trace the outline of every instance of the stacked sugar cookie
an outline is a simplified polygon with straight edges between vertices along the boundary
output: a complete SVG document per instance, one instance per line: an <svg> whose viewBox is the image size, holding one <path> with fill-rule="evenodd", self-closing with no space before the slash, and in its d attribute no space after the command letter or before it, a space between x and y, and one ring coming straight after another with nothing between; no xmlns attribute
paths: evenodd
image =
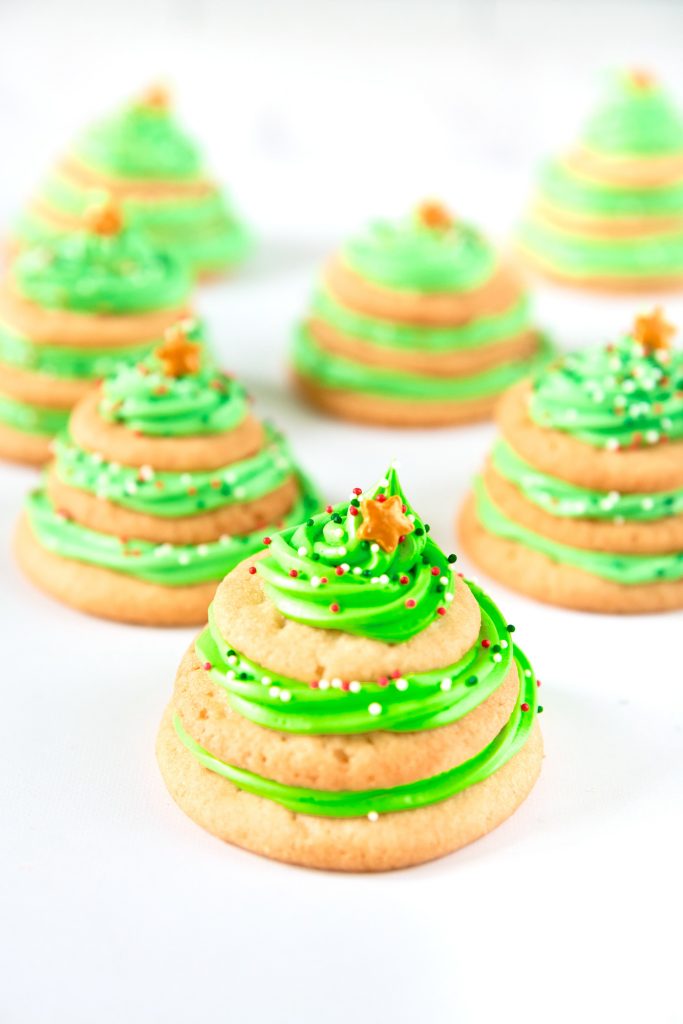
<svg viewBox="0 0 683 1024"><path fill-rule="evenodd" d="M673 330L658 311L638 318L631 333L610 344L569 355L531 381L512 389L501 402L498 418L501 435L463 510L460 525L463 548L487 573L514 589L551 603L599 612L651 612L683 607L683 351L670 343Z"/></svg>
<svg viewBox="0 0 683 1024"><path fill-rule="evenodd" d="M137 361L162 340L165 330L187 314L191 281L184 267L169 255L157 252L139 232L124 223L119 208L107 198L88 208L77 231L27 246L13 263L0 289L0 457L39 465L48 459L51 438L66 426L71 407L119 363Z"/></svg>
<svg viewBox="0 0 683 1024"><path fill-rule="evenodd" d="M683 116L651 75L637 71L616 76L604 102L588 121L577 144L569 152L549 162L542 170L533 202L518 236L521 251L531 265L553 278L569 284L626 292L683 285Z"/></svg>
<svg viewBox="0 0 683 1024"><path fill-rule="evenodd" d="M501 261L487 241L474 228L453 219L440 203L424 203L411 218L397 223L376 222L350 241L326 265L306 320L297 332L293 352L293 369L299 388L311 402L334 415L363 422L401 426L434 426L475 420L489 415L499 394L549 357L549 344L533 325L527 296L515 273Z"/></svg>
<svg viewBox="0 0 683 1024"><path fill-rule="evenodd" d="M199 149L180 127L165 89L155 86L123 108L91 126L77 138L32 199L15 231L19 244L36 242L55 234L73 231L96 194L104 189L122 205L129 224L146 233L155 248L172 253L199 275L212 275L230 269L242 261L249 247L249 236L226 195L206 174Z"/></svg>
<svg viewBox="0 0 683 1024"><path fill-rule="evenodd" d="M19 528L16 547L20 564L37 585L68 604L100 616L134 623L166 625L201 623L219 580L244 556L262 547L262 533L300 520L320 506L314 491L296 466L282 436L253 417L243 386L213 366L186 321L169 330L164 343L135 365L121 368L75 407L66 432L57 438L44 486L30 495Z"/></svg>
<svg viewBox="0 0 683 1024"><path fill-rule="evenodd" d="M167 786L180 807L201 826L225 840L281 861L340 870L380 870L420 863L456 849L488 832L513 813L534 785L541 766L542 743L537 723L537 683L528 661L512 640L513 629L489 597L454 571L455 555L447 556L429 537L429 528L411 508L393 470L366 494L355 488L350 500L271 537L263 556L244 560L221 583L210 609L208 626L184 656L158 738L158 758Z"/></svg>

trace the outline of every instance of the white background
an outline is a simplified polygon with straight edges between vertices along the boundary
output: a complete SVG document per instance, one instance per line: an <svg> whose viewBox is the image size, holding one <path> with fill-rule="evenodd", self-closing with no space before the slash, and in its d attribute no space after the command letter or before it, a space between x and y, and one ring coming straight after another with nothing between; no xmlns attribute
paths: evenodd
<svg viewBox="0 0 683 1024"><path fill-rule="evenodd" d="M102 1024L204 1021L238 1024L528 1021L681 1022L680 967L683 747L682 615L624 619L575 614L540 606L492 586L544 681L546 759L540 783L519 814L491 836L440 863L380 877L328 875L284 867L222 845L187 821L166 795L152 756L156 727L191 630L147 631L87 619L52 602L23 582L10 558L10 536L33 472L0 467L0 626L2 633L0 776L0 1024ZM327 249L370 215L402 213L424 195L436 194L504 240L523 203L535 162L543 151L570 138L605 68L621 63L656 66L683 102L680 50L683 15L676 3L324 2L268 4L190 2L42 3L0 0L0 213L5 223L73 131L159 75L175 84L179 107L260 236L260 249L243 275L202 295L201 304L225 363L247 382L259 405L286 429L301 459L333 501L377 478L393 456L400 459L404 484L445 548L452 547L454 513L494 434L491 426L420 433L365 430L323 420L297 405L285 387L284 354L291 326L305 305L316 267ZM596 300L543 288L538 291L539 315L564 346L603 339L625 327L643 303ZM669 303L670 317L683 323L681 301Z"/></svg>

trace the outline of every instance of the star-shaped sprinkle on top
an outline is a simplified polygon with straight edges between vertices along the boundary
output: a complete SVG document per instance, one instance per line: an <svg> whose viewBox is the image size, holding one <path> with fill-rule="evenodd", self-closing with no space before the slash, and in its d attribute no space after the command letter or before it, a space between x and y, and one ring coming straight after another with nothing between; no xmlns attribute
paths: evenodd
<svg viewBox="0 0 683 1024"><path fill-rule="evenodd" d="M151 110L164 111L168 110L171 105L171 100L169 90L161 83L152 83L141 96L139 101L139 105Z"/></svg>
<svg viewBox="0 0 683 1024"><path fill-rule="evenodd" d="M645 69L639 68L634 68L629 71L628 76L631 83L638 91L648 91L654 88L656 84L656 79L653 73Z"/></svg>
<svg viewBox="0 0 683 1024"><path fill-rule="evenodd" d="M123 227L123 215L120 207L110 196L87 208L84 215L84 221L86 228L90 233L106 237L110 237L120 233Z"/></svg>
<svg viewBox="0 0 683 1024"><path fill-rule="evenodd" d="M387 553L391 553L396 549L401 538L414 530L414 525L406 516L401 498L396 494L383 500L369 499L362 501L360 507L362 520L356 532L356 536L361 540L374 541Z"/></svg>
<svg viewBox="0 0 683 1024"><path fill-rule="evenodd" d="M434 200L428 200L423 202L417 207L415 215L419 223L432 230L441 231L445 231L450 229L455 225L455 220L446 207L441 202Z"/></svg>
<svg viewBox="0 0 683 1024"><path fill-rule="evenodd" d="M201 361L201 346L189 340L186 323L182 322L166 330L164 343L155 350L155 354L160 361L165 375L178 378L199 372Z"/></svg>
<svg viewBox="0 0 683 1024"><path fill-rule="evenodd" d="M643 314L636 317L632 333L635 340L642 345L646 352L651 352L668 348L671 338L676 334L676 328L665 320L661 307L657 307L649 314Z"/></svg>

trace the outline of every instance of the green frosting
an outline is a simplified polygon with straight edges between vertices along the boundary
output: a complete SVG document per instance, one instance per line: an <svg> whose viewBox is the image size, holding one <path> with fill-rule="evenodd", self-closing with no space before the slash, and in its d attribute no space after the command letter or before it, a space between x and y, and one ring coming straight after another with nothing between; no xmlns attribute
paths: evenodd
<svg viewBox="0 0 683 1024"><path fill-rule="evenodd" d="M201 159L197 146L182 132L170 108L150 106L142 102L134 102L111 116L89 127L74 145L75 154L85 163L111 176L133 179L164 179L185 180L197 177L201 169Z"/></svg>
<svg viewBox="0 0 683 1024"><path fill-rule="evenodd" d="M545 166L541 173L539 184L539 192L544 201L557 208L594 217L679 217L683 216L683 182L675 182L664 187L632 188L587 179L574 173L570 166L559 160Z"/></svg>
<svg viewBox="0 0 683 1024"><path fill-rule="evenodd" d="M15 430L30 434L52 436L65 428L70 414L70 409L53 408L35 405L19 401L4 395L0 395L0 423L5 425Z"/></svg>
<svg viewBox="0 0 683 1024"><path fill-rule="evenodd" d="M44 308L56 308L89 314L106 313L125 315L181 306L187 301L190 285L188 275L182 264L168 254L156 251L140 233L128 228L110 236L84 232L59 236L24 250L13 265L12 271L19 289L24 296Z"/></svg>
<svg viewBox="0 0 683 1024"><path fill-rule="evenodd" d="M663 438L676 439L683 437L683 351L671 348L648 351L629 335L614 344L580 351L567 356L534 380L529 409L530 417L541 426L565 432L583 442L599 448L617 449L638 444L655 444Z"/></svg>
<svg viewBox="0 0 683 1024"><path fill-rule="evenodd" d="M415 809L442 801L494 774L522 748L528 739L538 710L536 681L528 661L516 646L513 652L521 680L519 696L511 717L497 736L484 750L468 761L439 775L391 788L362 791L327 791L290 786L263 777L220 761L194 741L184 729L178 715L174 720L175 731L185 746L202 765L236 785L239 789L280 804L293 813L338 818L361 817Z"/></svg>
<svg viewBox="0 0 683 1024"><path fill-rule="evenodd" d="M528 501L550 514L559 518L577 518L620 523L657 521L673 516L683 514L683 489L650 493L626 493L600 491L579 487L557 477L542 473L524 460L504 441L498 439L492 451L492 463L498 473L517 487Z"/></svg>
<svg viewBox="0 0 683 1024"><path fill-rule="evenodd" d="M524 296L502 313L479 317L456 327L437 327L402 323L365 316L337 303L327 291L320 289L313 298L312 314L328 323L342 333L381 347L441 353L456 350L466 350L506 340L532 328L528 298Z"/></svg>
<svg viewBox="0 0 683 1024"><path fill-rule="evenodd" d="M393 643L403 642L425 629L453 598L454 581L451 575L451 562L428 536L429 529L412 510L401 488L395 469L391 468L374 489L329 512L322 513L294 528L286 530L273 537L267 558L259 561L257 569L264 583L267 595L284 616L313 627L331 629ZM366 499L389 498L395 495L399 497L415 526L392 551L387 552L375 542L361 539L357 535L364 518L358 506Z"/></svg>
<svg viewBox="0 0 683 1024"><path fill-rule="evenodd" d="M232 430L244 420L248 411L248 399L243 386L214 367L210 361L203 357L199 371L176 377L166 374L156 352L152 352L146 359L133 366L122 366L115 375L104 381L103 394L98 409L102 418L147 436L177 437L220 433Z"/></svg>
<svg viewBox="0 0 683 1024"><path fill-rule="evenodd" d="M433 671L403 675L398 668L391 676L371 681L324 679L308 683L278 674L253 662L226 643L219 630L212 606L209 610L209 625L196 641L196 650L200 661L211 674L212 680L226 692L231 706L242 715L261 726L279 731L312 735L365 733L375 731L409 732L436 728L452 723L467 714L490 696L506 679L512 659L510 629L493 601L472 582L467 583L480 608L481 624L476 642L457 663Z"/></svg>
<svg viewBox="0 0 683 1024"><path fill-rule="evenodd" d="M346 244L342 253L345 262L364 278L390 288L427 293L474 289L490 277L496 265L496 256L489 244L470 226L456 222L446 228L428 227L416 216L396 223L381 221L370 224L363 233Z"/></svg>
<svg viewBox="0 0 683 1024"><path fill-rule="evenodd" d="M681 113L661 88L653 81L639 83L637 74L622 73L612 79L608 92L603 103L588 120L581 135L581 140L584 145L601 153L623 156L655 156L683 152L683 118Z"/></svg>
<svg viewBox="0 0 683 1024"><path fill-rule="evenodd" d="M134 362L145 357L154 345L160 344L160 339L140 345L109 348L59 345L55 344L37 344L18 334L9 326L0 321L0 362L36 373L40 373L59 378L83 380L97 380L110 374L123 362Z"/></svg>
<svg viewBox="0 0 683 1024"><path fill-rule="evenodd" d="M624 585L639 585L683 579L683 552L668 554L634 555L608 552L577 548L557 542L525 527L508 517L495 505L487 491L484 482L479 478L475 483L476 510L479 521L488 532L518 544L544 555L558 564L564 564L613 582Z"/></svg>
<svg viewBox="0 0 683 1024"><path fill-rule="evenodd" d="M170 587L187 586L220 579L244 558L262 548L263 530L243 535L226 535L214 542L192 545L157 544L141 540L120 538L92 530L70 520L53 507L44 491L35 491L29 496L26 507L33 532L42 546L62 557L122 573L145 581ZM319 500L309 482L300 475L301 493L299 499L285 518L286 525L298 522L319 507Z"/></svg>
<svg viewBox="0 0 683 1024"><path fill-rule="evenodd" d="M289 448L281 435L269 427L265 445L255 456L212 471L172 472L156 471L150 466L139 468L106 462L96 453L79 448L66 433L55 440L55 472L64 484L90 493L136 512L162 518L184 517L215 510L232 504L251 502L279 488L297 471Z"/></svg>
<svg viewBox="0 0 683 1024"><path fill-rule="evenodd" d="M541 336L537 353L530 359L509 361L477 374L456 377L432 376L384 368L356 362L332 354L319 347L306 327L302 326L295 335L293 354L294 366L300 374L325 387L372 394L384 398L406 401L468 400L498 394L526 375L544 365L554 354L551 343Z"/></svg>

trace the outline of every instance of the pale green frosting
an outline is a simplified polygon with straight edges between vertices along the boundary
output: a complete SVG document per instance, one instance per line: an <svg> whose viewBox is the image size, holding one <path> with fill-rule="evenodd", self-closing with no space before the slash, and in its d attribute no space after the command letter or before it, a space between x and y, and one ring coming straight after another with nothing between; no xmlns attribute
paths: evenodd
<svg viewBox="0 0 683 1024"><path fill-rule="evenodd" d="M0 422L13 429L24 433L51 436L64 429L68 421L70 410L40 406L20 401L5 395L0 394Z"/></svg>
<svg viewBox="0 0 683 1024"><path fill-rule="evenodd" d="M637 74L626 72L613 77L602 105L591 115L584 127L581 136L582 143L592 149L606 154L625 156L655 156L674 153L683 153L683 115L659 84L652 80L648 83L639 84Z"/></svg>

